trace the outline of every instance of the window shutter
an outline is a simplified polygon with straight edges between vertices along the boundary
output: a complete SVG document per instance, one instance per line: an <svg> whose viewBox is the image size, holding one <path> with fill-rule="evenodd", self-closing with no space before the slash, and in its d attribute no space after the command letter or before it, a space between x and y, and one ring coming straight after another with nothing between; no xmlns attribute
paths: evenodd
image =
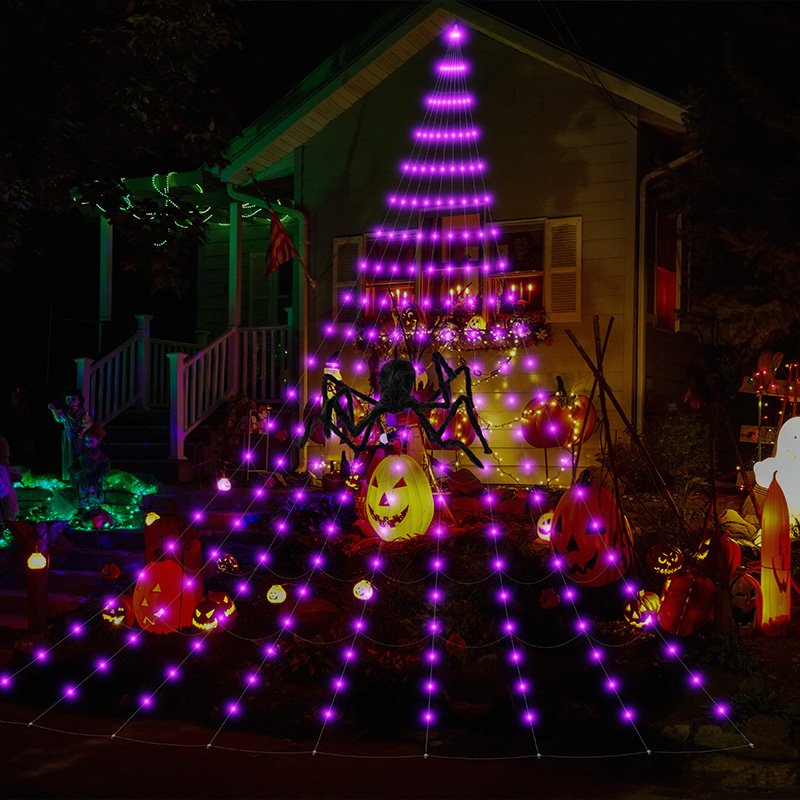
<svg viewBox="0 0 800 800"><path fill-rule="evenodd" d="M363 236L334 237L333 274L333 289L332 308L334 321L339 324L347 324L355 322L360 308L357 302L361 294L361 280L358 265L359 260L363 255ZM347 294L352 295L352 301L348 303L342 303L342 297Z"/></svg>
<svg viewBox="0 0 800 800"><path fill-rule="evenodd" d="M582 252L582 219L577 217L546 220L545 229L544 254L545 276L545 309L551 321L558 322L566 322L581 321L581 274Z"/></svg>

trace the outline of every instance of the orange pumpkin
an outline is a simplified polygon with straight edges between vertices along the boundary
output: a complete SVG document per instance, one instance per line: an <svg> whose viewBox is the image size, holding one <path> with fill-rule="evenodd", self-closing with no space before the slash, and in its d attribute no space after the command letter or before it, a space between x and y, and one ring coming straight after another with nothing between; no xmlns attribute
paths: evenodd
<svg viewBox="0 0 800 800"><path fill-rule="evenodd" d="M577 444L591 437L595 426L596 415L589 398L583 395L569 394L566 390L561 376L557 376L558 391L549 396L539 396L530 401L521 414L521 430L523 437L531 446L539 448L565 447Z"/></svg>
<svg viewBox="0 0 800 800"><path fill-rule="evenodd" d="M565 563L564 573L574 582L593 587L601 587L617 581L626 572L631 560L630 542L631 534L627 521L623 518L611 493L604 488L590 482L587 470L575 484L562 495L554 511L550 539L551 548Z"/></svg>
<svg viewBox="0 0 800 800"><path fill-rule="evenodd" d="M140 573L134 589L133 598L134 612L139 626L146 631L159 634L166 634L191 625L193 613L199 600L197 589L186 585L183 569L174 561L168 559L147 563Z"/></svg>
<svg viewBox="0 0 800 800"><path fill-rule="evenodd" d="M378 536L387 541L414 537L425 534L433 518L434 508L433 495L428 479L419 464L411 456L396 454L387 456L378 463L368 482L365 503L368 521Z"/></svg>

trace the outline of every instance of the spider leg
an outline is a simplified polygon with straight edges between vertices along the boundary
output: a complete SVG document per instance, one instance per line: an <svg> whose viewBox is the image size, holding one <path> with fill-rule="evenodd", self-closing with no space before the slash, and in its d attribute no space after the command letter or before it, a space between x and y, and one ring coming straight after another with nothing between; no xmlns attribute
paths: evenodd
<svg viewBox="0 0 800 800"><path fill-rule="evenodd" d="M481 427L471 398L464 395L459 395L449 411L443 422L439 426L438 431L440 436L455 416L460 406L464 406L469 419L483 447L485 453L490 454L492 452L486 440Z"/></svg>
<svg viewBox="0 0 800 800"><path fill-rule="evenodd" d="M439 391L447 405L443 407L448 407L452 401L452 395L450 384L457 378L459 374L464 374L465 378L465 394L472 401L472 379L471 372L468 366L463 364L454 370L441 355L439 352L434 352L432 357L439 385Z"/></svg>
<svg viewBox="0 0 800 800"><path fill-rule="evenodd" d="M368 403L375 406L379 401L347 385L343 381L328 373L323 373L322 392L323 397L327 394L327 383L333 384L335 393L348 394Z"/></svg>

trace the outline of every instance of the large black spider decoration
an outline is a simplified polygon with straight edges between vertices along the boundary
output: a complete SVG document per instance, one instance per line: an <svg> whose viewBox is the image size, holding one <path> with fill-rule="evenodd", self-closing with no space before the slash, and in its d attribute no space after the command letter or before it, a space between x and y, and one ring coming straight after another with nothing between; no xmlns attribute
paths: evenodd
<svg viewBox="0 0 800 800"><path fill-rule="evenodd" d="M408 360L396 358L385 363L379 371L379 398L375 399L352 388L339 379L327 373L323 374L321 397L325 398L321 410L307 420L304 434L300 442L301 447L307 442L315 425L322 423L326 437L334 433L357 454L366 450L373 429L383 414L409 410L415 415L428 440L439 449L455 447L463 451L476 467L483 468L483 464L461 440L442 437L462 405L487 455L492 452L480 427L472 397L471 374L468 366L462 365L453 369L437 351L432 356L439 387L430 401L419 401L413 395L416 378L415 368ZM354 396L373 407L358 423L354 417ZM447 414L438 427L434 427L427 417L427 412L436 408L447 409ZM451 383L463 372L465 379L465 394L459 394L453 402ZM353 440L360 436L359 443Z"/></svg>

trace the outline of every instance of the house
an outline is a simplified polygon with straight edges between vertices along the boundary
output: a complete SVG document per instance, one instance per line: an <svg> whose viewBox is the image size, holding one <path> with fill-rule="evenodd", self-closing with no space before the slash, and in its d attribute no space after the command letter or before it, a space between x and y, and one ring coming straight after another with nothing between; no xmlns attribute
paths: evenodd
<svg viewBox="0 0 800 800"><path fill-rule="evenodd" d="M227 167L148 179L161 195L194 196L215 214L198 265L197 328L208 333L197 343L152 341L146 317L139 320L138 334L103 360L79 362L79 379L101 419L110 420L130 405L170 405L172 458L184 460L187 436L236 390L297 417L319 385L326 360L334 353L344 381L366 392L364 326L353 332L361 319L385 334L392 310L432 302L436 312L453 302L476 313L445 320L455 338L442 352L453 364L461 357L472 369L476 402L493 451L481 478L492 483L568 481L567 453L538 451L519 438L519 417L535 391L553 391L559 375L568 390L589 395L594 376L568 333L595 359L595 316L602 336L613 317L602 370L626 417L641 430L646 414L662 412L683 395L686 360L696 341L679 327L685 291L678 214L654 203L658 178L692 157L682 154L682 107L673 101L577 57L467 4L445 0L418 5L400 4L362 40L346 45L231 142ZM402 164L413 171L459 165L486 195L453 203L451 177L440 195L435 219L394 190L423 177L404 174ZM469 103L475 141L466 148L425 148L429 120L446 118L445 103ZM276 211L300 256L263 279L270 207ZM451 94L432 69L452 50L443 37L456 23L463 36L463 90ZM492 345L492 327L519 315L529 323L525 335ZM468 235L472 221L493 241L466 241L457 256L453 243ZM596 434L580 449L580 464L592 465L600 437ZM613 431L622 431L624 422L613 408L609 413ZM401 234L412 237L408 255L401 252ZM470 330L484 345L473 348L464 336ZM397 242L381 241L387 231L399 234ZM400 263L400 274L379 270ZM535 331L531 336L531 321L546 319ZM384 261L370 257L383 247Z"/></svg>

